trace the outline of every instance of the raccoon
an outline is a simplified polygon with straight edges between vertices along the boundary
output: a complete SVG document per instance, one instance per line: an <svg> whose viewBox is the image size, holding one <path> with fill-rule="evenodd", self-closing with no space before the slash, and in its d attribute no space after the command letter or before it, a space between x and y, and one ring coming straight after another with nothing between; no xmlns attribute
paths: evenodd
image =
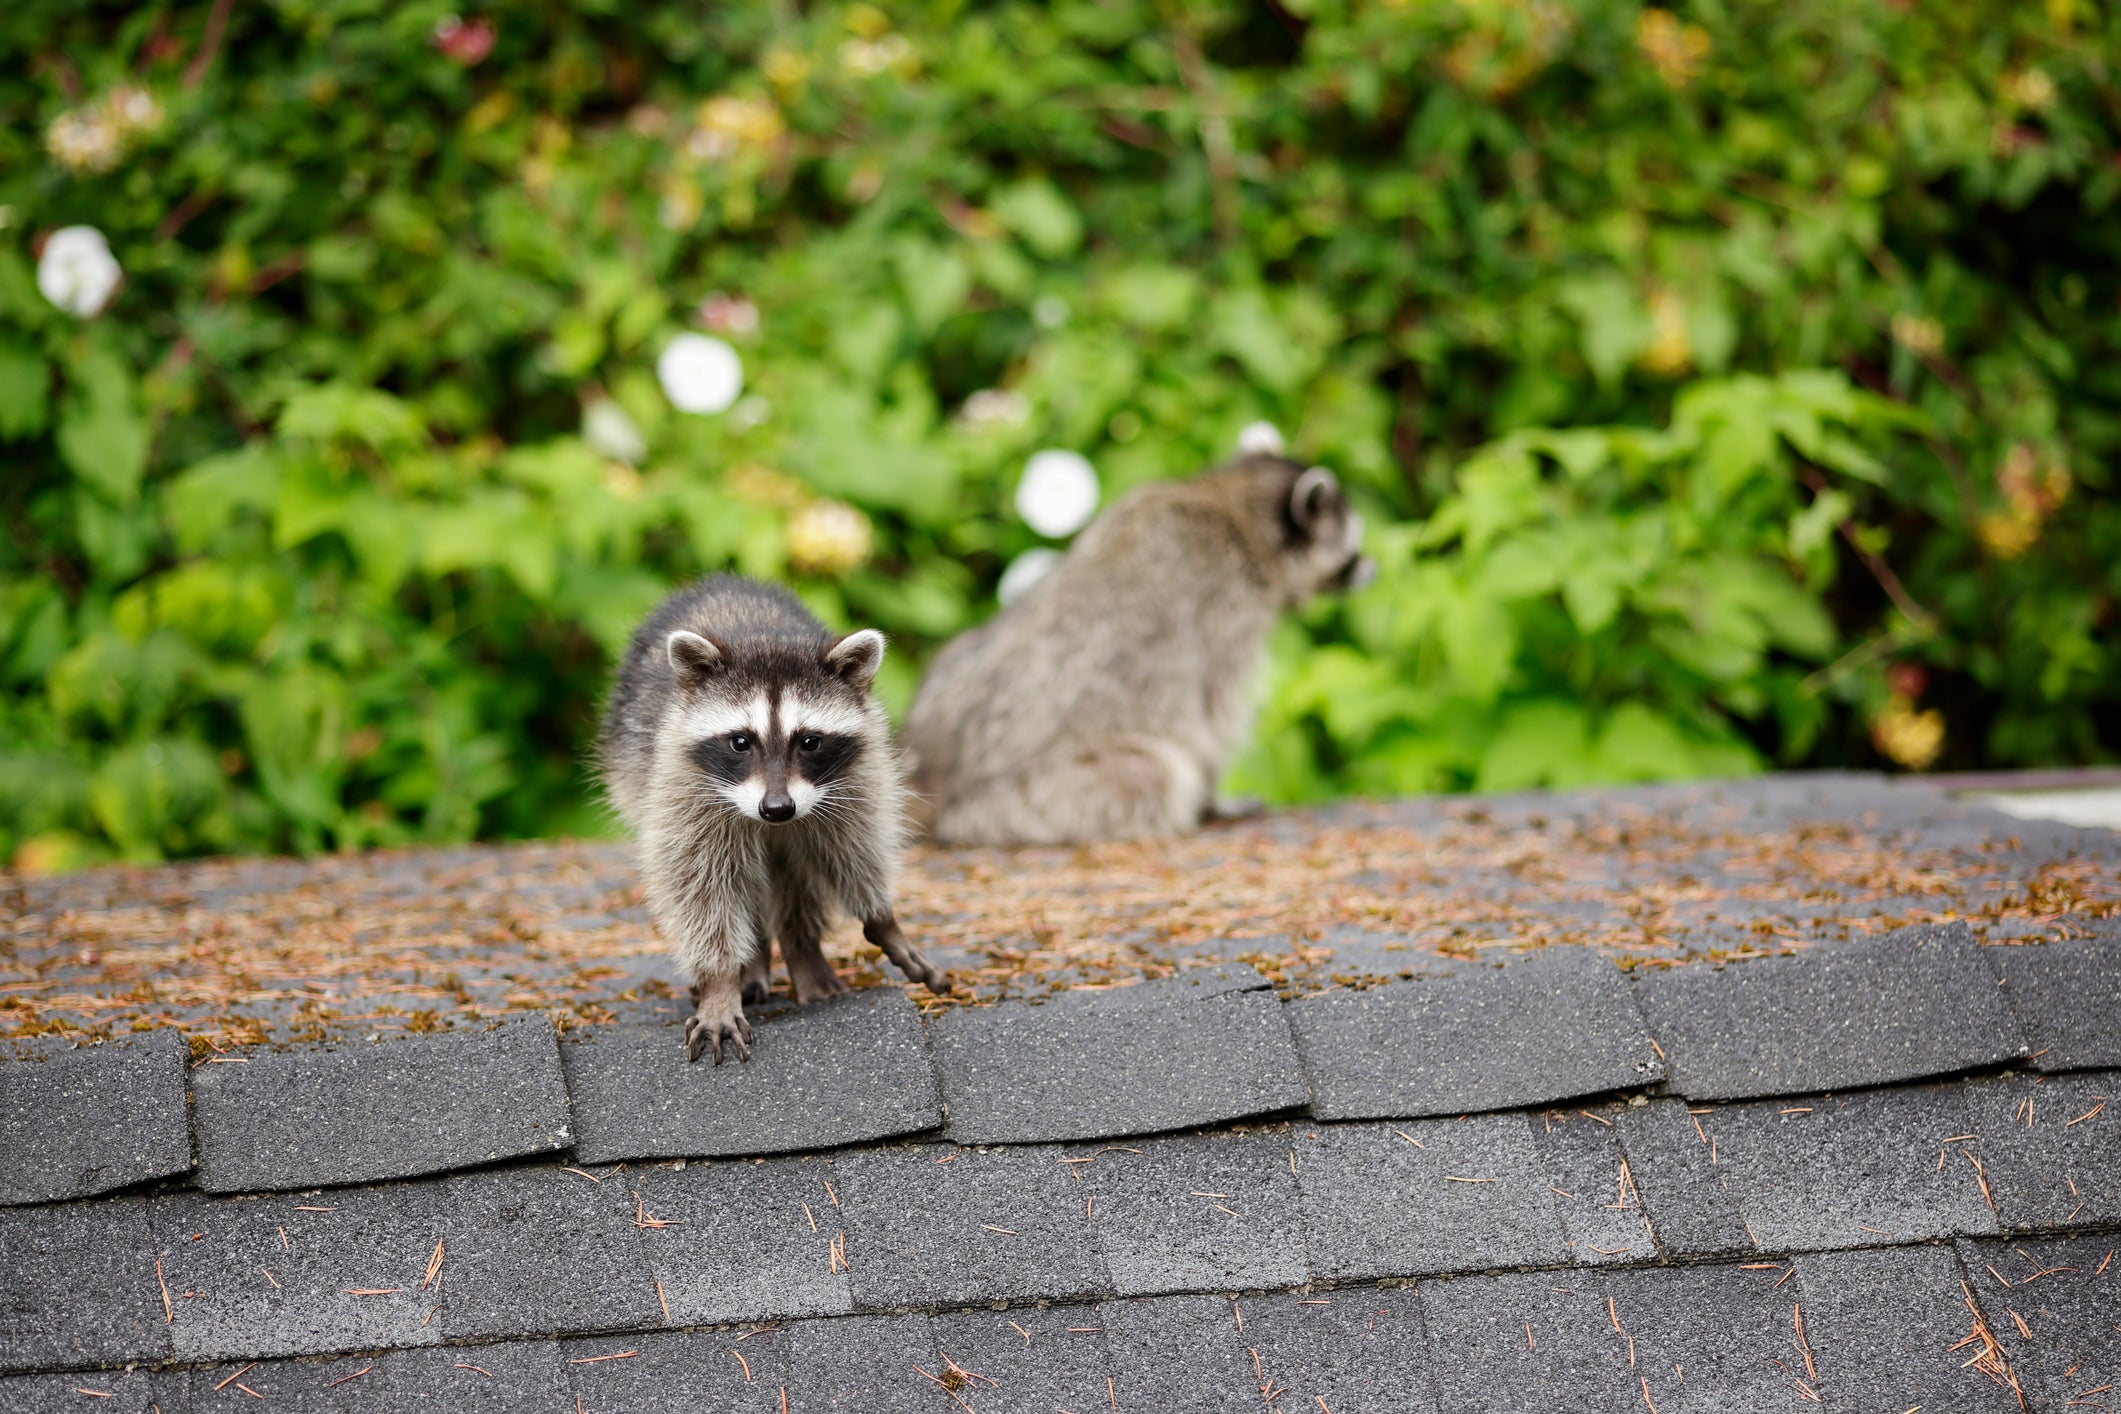
<svg viewBox="0 0 2121 1414"><path fill-rule="evenodd" d="M709 1050L719 1065L724 1044L746 1061L754 1034L742 1006L767 994L771 939L777 939L796 997L805 1002L848 990L823 955L820 938L835 905L860 919L865 934L907 977L945 991L944 977L907 939L893 915L893 884L905 833L902 778L885 715L869 691L886 649L884 635L869 628L834 638L788 590L719 575L674 593L638 627L619 668L599 737L598 762L607 798L637 840L650 912L692 982L693 1014L684 1030L690 1060Z"/></svg>
<svg viewBox="0 0 2121 1414"><path fill-rule="evenodd" d="M937 656L912 705L905 732L920 823L938 843L1000 845L1074 843L1175 833L1258 805L1218 799L1216 783L1248 733L1268 635L1279 613L1315 594L1358 587L1375 572L1361 552L1363 524L1330 471L1256 453L1189 480L1148 485L1125 495L1093 523L1046 577L992 621L955 639Z"/></svg>

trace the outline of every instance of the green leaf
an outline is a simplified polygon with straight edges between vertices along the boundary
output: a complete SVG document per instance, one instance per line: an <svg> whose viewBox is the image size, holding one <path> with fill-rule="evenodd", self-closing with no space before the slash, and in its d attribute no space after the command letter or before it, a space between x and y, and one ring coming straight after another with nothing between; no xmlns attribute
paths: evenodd
<svg viewBox="0 0 2121 1414"><path fill-rule="evenodd" d="M1618 276L1607 275L1582 278L1565 283L1556 292L1557 303L1576 317L1580 330L1580 345L1586 363L1601 384L1612 385L1649 346L1655 335L1654 323L1632 286Z"/></svg>
<svg viewBox="0 0 2121 1414"><path fill-rule="evenodd" d="M50 369L45 360L35 352L10 340L0 339L0 440L18 440L43 432L49 420Z"/></svg>
<svg viewBox="0 0 2121 1414"><path fill-rule="evenodd" d="M281 435L319 442L346 440L384 451L416 445L425 441L425 429L415 408L383 390L336 382L298 389L289 396L276 423Z"/></svg>
<svg viewBox="0 0 2121 1414"><path fill-rule="evenodd" d="M95 772L88 791L88 804L96 822L129 860L148 862L196 849L212 839L212 822L206 818L223 797L226 785L210 751L195 738L163 736L131 743L109 754Z"/></svg>
<svg viewBox="0 0 2121 1414"><path fill-rule="evenodd" d="M1485 598L1467 597L1443 613L1437 626L1446 661L1468 695L1479 701L1491 701L1508 681L1517 649L1517 624L1503 605Z"/></svg>
<svg viewBox="0 0 2121 1414"><path fill-rule="evenodd" d="M1586 714L1579 704L1550 698L1514 704L1507 710L1479 762L1474 789L1485 791L1507 791L1551 784L1576 784L1593 776Z"/></svg>
<svg viewBox="0 0 2121 1414"><path fill-rule="evenodd" d="M955 250L910 237L898 243L893 257L899 283L916 333L925 336L961 307L971 288L972 272L962 255Z"/></svg>
<svg viewBox="0 0 2121 1414"><path fill-rule="evenodd" d="M182 550L203 550L240 510L270 511L278 497L279 464L263 444L251 443L238 450L209 457L192 465L165 484L160 497L165 520Z"/></svg>
<svg viewBox="0 0 2121 1414"><path fill-rule="evenodd" d="M89 347L69 370L69 388L60 413L57 442L61 456L76 476L114 506L129 507L137 500L147 463L151 429L139 404L138 389L131 370L117 354L97 342Z"/></svg>
<svg viewBox="0 0 2121 1414"><path fill-rule="evenodd" d="M994 215L1038 255L1047 259L1056 259L1072 253L1082 241L1082 221L1075 209L1051 182L1041 178L1027 178L1001 190L991 204Z"/></svg>
<svg viewBox="0 0 2121 1414"><path fill-rule="evenodd" d="M1198 296L1199 278L1191 272L1171 265L1127 265L1109 273L1097 288L1098 305L1126 324L1155 333L1175 329L1191 316Z"/></svg>

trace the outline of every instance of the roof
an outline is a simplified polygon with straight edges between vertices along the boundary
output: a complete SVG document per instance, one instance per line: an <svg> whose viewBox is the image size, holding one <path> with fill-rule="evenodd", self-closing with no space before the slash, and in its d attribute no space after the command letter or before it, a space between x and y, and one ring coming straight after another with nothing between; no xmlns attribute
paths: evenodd
<svg viewBox="0 0 2121 1414"><path fill-rule="evenodd" d="M1334 807L1148 847L916 856L904 890L908 928L964 979L953 1005L878 984L815 1007L768 1006L750 1064L684 1065L671 978L644 931L618 850L544 845L326 860L214 863L20 882L0 928L0 1360L0 1410L262 1408L1064 1410L1932 1410L2100 1408L2121 1380L2121 981L2121 835L2010 819L1873 777L1789 777L1737 785Z"/></svg>

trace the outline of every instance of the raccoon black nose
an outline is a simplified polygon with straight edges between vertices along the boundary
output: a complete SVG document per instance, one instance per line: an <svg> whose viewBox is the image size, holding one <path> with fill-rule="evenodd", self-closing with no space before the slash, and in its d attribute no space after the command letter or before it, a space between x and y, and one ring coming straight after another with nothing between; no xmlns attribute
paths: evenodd
<svg viewBox="0 0 2121 1414"><path fill-rule="evenodd" d="M771 823L784 823L794 818L797 810L792 798L784 794L771 794L763 798L759 807L759 812L762 819Z"/></svg>

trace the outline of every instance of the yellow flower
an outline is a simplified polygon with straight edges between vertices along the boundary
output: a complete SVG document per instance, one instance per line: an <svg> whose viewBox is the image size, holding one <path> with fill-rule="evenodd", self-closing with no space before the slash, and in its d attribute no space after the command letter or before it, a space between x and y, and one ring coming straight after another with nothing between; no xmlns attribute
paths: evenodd
<svg viewBox="0 0 2121 1414"><path fill-rule="evenodd" d="M1920 771L1934 764L1941 754L1945 740L1945 718L1937 709L1917 710L1910 699L1895 694L1872 724L1872 739L1881 753L1906 769Z"/></svg>
<svg viewBox="0 0 2121 1414"><path fill-rule="evenodd" d="M843 12L842 21L847 29L865 39L874 39L886 32L890 26L889 18L883 11L868 3L854 3Z"/></svg>
<svg viewBox="0 0 2121 1414"><path fill-rule="evenodd" d="M1650 296L1649 305L1654 331L1652 339L1639 358L1644 370L1659 376L1675 376L1687 370L1691 360L1691 345L1686 323L1684 302L1672 291L1659 289Z"/></svg>
<svg viewBox="0 0 2121 1414"><path fill-rule="evenodd" d="M762 507L792 511L800 508L810 500L810 493L798 480L784 472L754 461L745 461L730 467L723 477L724 488L739 499Z"/></svg>
<svg viewBox="0 0 2121 1414"><path fill-rule="evenodd" d="M839 501L820 500L805 506L791 518L786 531L790 567L797 572L835 578L843 576L867 561L871 550L871 523L860 510Z"/></svg>
<svg viewBox="0 0 2121 1414"><path fill-rule="evenodd" d="M85 112L65 112L54 119L46 134L46 147L54 159L74 172L96 173L107 172L117 165L123 149L123 134L99 112L92 109Z"/></svg>
<svg viewBox="0 0 2121 1414"><path fill-rule="evenodd" d="M1674 89L1684 89L1698 76L1703 62L1712 50L1709 36L1700 26L1681 22L1671 11L1650 7L1639 15L1636 38L1639 49L1652 64L1665 84Z"/></svg>
<svg viewBox="0 0 2121 1414"><path fill-rule="evenodd" d="M2052 105L2057 96L2057 88L2052 78L2039 68L2033 67L2005 77L2002 86L2003 93L2007 100L2019 107L2033 111L2043 110Z"/></svg>
<svg viewBox="0 0 2121 1414"><path fill-rule="evenodd" d="M2031 445L2019 442L2010 449L1996 471L1995 482L2006 503L2004 509L1983 514L1976 528L1978 537L1993 556L2004 561L2018 557L2038 541L2044 522L2065 502L2073 485L2068 470L2060 460L2050 459L2043 467Z"/></svg>
<svg viewBox="0 0 2121 1414"><path fill-rule="evenodd" d="M1443 61L1445 69L1459 86L1491 98L1505 97L1516 91L1547 65L1574 27L1570 12L1552 0L1459 0L1459 6L1472 24L1446 53Z"/></svg>
<svg viewBox="0 0 2121 1414"><path fill-rule="evenodd" d="M770 148L786 129L779 109L770 99L722 94L702 102L697 113L698 126L687 142L687 151L697 158L721 162L742 153Z"/></svg>
<svg viewBox="0 0 2121 1414"><path fill-rule="evenodd" d="M761 67L771 83L785 91L795 88L807 78L811 70L810 60L802 53L789 49L777 47L768 51L761 60Z"/></svg>
<svg viewBox="0 0 2121 1414"><path fill-rule="evenodd" d="M1944 335L1941 323L1933 317L1900 312L1893 315L1889 325L1892 338L1920 357L1934 357L1943 349Z"/></svg>
<svg viewBox="0 0 2121 1414"><path fill-rule="evenodd" d="M860 77L868 77L891 71L902 77L911 77L919 71L918 58L911 44L901 35L890 33L873 40L850 39L840 49L840 60L844 69Z"/></svg>

